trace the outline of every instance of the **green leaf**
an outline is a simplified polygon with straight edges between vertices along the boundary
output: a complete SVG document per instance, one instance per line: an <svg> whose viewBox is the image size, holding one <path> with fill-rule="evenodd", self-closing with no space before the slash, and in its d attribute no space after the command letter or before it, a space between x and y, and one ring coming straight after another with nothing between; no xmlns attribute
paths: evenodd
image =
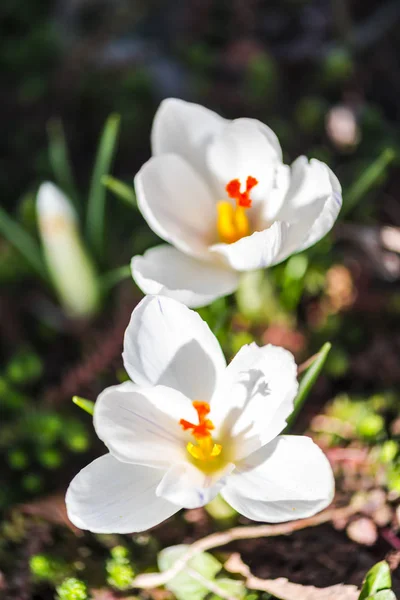
<svg viewBox="0 0 400 600"><path fill-rule="evenodd" d="M48 275L39 246L31 235L14 219L10 216L0 207L0 234L14 247L21 253L27 262L36 272L40 277L46 281L48 281Z"/></svg>
<svg viewBox="0 0 400 600"><path fill-rule="evenodd" d="M187 564L187 567L165 585L176 596L177 600L203 600L211 592L204 583L196 580L189 575L188 570L194 570L207 580L213 581L216 575L222 569L222 564L214 557L208 553L202 553L193 557ZM158 556L158 566L160 571L164 571L172 567L179 558L185 554L189 546L183 544L166 548L161 551Z"/></svg>
<svg viewBox="0 0 400 600"><path fill-rule="evenodd" d="M344 201L342 209L342 215L347 215L376 183L385 172L390 163L393 161L396 156L395 151L391 148L386 148L381 154L362 174L351 186L350 188L344 196Z"/></svg>
<svg viewBox="0 0 400 600"><path fill-rule="evenodd" d="M101 181L104 186L127 204L132 208L138 209L136 197L133 187L129 186L120 180L109 175L106 175L102 177Z"/></svg>
<svg viewBox="0 0 400 600"><path fill-rule="evenodd" d="M317 356L305 373L300 383L297 396L294 403L294 409L288 420L288 424L285 430L286 431L292 427L300 411L320 374L331 348L331 344L327 341L322 347Z"/></svg>
<svg viewBox="0 0 400 600"><path fill-rule="evenodd" d="M63 126L61 121L57 119L53 119L48 122L47 127L49 142L49 160L57 183L73 202L77 211L80 212L80 208L78 200L78 196L70 163L67 145Z"/></svg>
<svg viewBox="0 0 400 600"><path fill-rule="evenodd" d="M246 588L243 582L238 580L234 580L226 578L219 578L214 581L216 582L221 589L225 591L231 596L236 599L241 600L246 597ZM213 594L210 600L221 600L220 596Z"/></svg>
<svg viewBox="0 0 400 600"><path fill-rule="evenodd" d="M117 284L121 281L131 278L132 276L130 265L125 265L111 270L102 275L100 279L100 286L104 294L108 292Z"/></svg>
<svg viewBox="0 0 400 600"><path fill-rule="evenodd" d="M103 249L104 241L105 205L106 189L102 182L103 176L108 174L111 167L116 147L120 123L120 116L113 114L107 120L100 141L92 177L92 181L88 200L87 219L86 226L88 239L93 249L97 256L101 257Z"/></svg>
<svg viewBox="0 0 400 600"><path fill-rule="evenodd" d="M395 595L393 591L389 590L382 590L371 596L368 596L366 600L397 600Z"/></svg>
<svg viewBox="0 0 400 600"><path fill-rule="evenodd" d="M358 600L365 600L371 596L382 590L390 590L392 585L389 564L385 561L381 561L373 566L368 572L364 581L360 595ZM385 600L384 598L378 600Z"/></svg>
<svg viewBox="0 0 400 600"><path fill-rule="evenodd" d="M73 396L72 401L83 410L92 415L94 414L94 407L95 403L94 402L84 398L82 398L78 396Z"/></svg>

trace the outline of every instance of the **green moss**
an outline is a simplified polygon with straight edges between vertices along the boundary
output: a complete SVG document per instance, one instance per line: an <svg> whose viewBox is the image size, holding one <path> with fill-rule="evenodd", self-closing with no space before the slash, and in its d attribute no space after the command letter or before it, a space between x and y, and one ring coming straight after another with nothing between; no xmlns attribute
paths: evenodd
<svg viewBox="0 0 400 600"><path fill-rule="evenodd" d="M132 581L135 575L134 567L130 564L129 551L123 546L116 546L111 549L111 558L106 562L107 582L112 586L120 590L124 590L129 589L132 585Z"/></svg>
<svg viewBox="0 0 400 600"><path fill-rule="evenodd" d="M57 599L60 600L88 600L88 593L86 584L82 581L75 578L68 578L63 581L61 585L56 588L57 594L58 594Z"/></svg>

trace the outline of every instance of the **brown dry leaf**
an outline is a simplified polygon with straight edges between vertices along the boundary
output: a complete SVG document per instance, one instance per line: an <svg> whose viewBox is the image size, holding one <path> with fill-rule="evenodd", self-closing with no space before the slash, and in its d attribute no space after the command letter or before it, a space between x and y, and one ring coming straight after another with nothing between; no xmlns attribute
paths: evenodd
<svg viewBox="0 0 400 600"><path fill-rule="evenodd" d="M27 515L37 516L42 518L48 522L58 525L65 525L77 535L82 535L83 533L76 527L72 524L68 518L65 503L65 494L55 494L34 502L20 505L19 508L21 512Z"/></svg>
<svg viewBox="0 0 400 600"><path fill-rule="evenodd" d="M359 595L359 591L356 586L350 585L340 584L324 588L317 588L313 586L305 586L289 582L286 578L280 578L272 580L262 579L254 576L247 565L243 562L239 554L233 554L224 565L224 568L231 573L241 574L245 579L245 584L247 588L267 592L275 596L281 600L357 600Z"/></svg>

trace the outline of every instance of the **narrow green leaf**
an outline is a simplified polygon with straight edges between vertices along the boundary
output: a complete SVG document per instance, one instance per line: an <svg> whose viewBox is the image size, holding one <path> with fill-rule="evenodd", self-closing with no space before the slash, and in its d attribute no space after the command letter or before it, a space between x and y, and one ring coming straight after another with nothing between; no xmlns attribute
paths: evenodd
<svg viewBox="0 0 400 600"><path fill-rule="evenodd" d="M315 383L325 363L330 350L331 350L331 345L328 341L322 347L315 359L303 376L300 383L297 396L294 403L294 409L288 420L288 424L285 431L286 431L292 427L299 413Z"/></svg>
<svg viewBox="0 0 400 600"><path fill-rule="evenodd" d="M389 164L393 161L396 156L394 149L390 148L386 148L381 154L362 174L351 186L347 193L344 196L344 201L342 209L342 215L345 215L352 210L366 193L373 187L376 182L386 170Z"/></svg>
<svg viewBox="0 0 400 600"><path fill-rule="evenodd" d="M109 175L106 175L102 177L101 181L104 186L132 208L137 209L137 205L136 196L133 187L126 184L120 180Z"/></svg>
<svg viewBox="0 0 400 600"><path fill-rule="evenodd" d="M68 150L63 126L61 120L53 119L48 122L47 127L49 142L49 158L56 182L73 202L76 209L80 213L80 207L78 201L78 196L70 162Z"/></svg>
<svg viewBox="0 0 400 600"><path fill-rule="evenodd" d="M102 177L108 174L111 167L116 148L117 141L120 123L120 116L113 114L107 120L100 141L95 164L93 172L91 186L89 194L86 227L88 240L97 256L101 258L104 242L105 208L106 189L102 182Z"/></svg>
<svg viewBox="0 0 400 600"><path fill-rule="evenodd" d="M368 571L360 593L359 600L366 600L371 596L382 590L390 590L392 586L390 570L388 563L385 561L381 561L376 564Z"/></svg>
<svg viewBox="0 0 400 600"><path fill-rule="evenodd" d="M35 271L43 280L48 281L48 276L47 271L40 248L33 237L14 219L4 211L0 206L0 234L23 255L26 260Z"/></svg>
<svg viewBox="0 0 400 600"><path fill-rule="evenodd" d="M78 396L73 396L72 401L83 410L92 415L94 414L94 407L95 403L94 402L84 398L82 398Z"/></svg>
<svg viewBox="0 0 400 600"><path fill-rule="evenodd" d="M100 285L103 293L106 293L121 281L132 277L130 265L125 265L111 270L102 275L100 279Z"/></svg>

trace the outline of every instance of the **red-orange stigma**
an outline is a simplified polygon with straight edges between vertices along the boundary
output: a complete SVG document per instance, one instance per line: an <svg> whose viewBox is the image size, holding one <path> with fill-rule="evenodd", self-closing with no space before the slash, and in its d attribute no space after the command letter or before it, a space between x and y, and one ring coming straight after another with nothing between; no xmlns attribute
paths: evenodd
<svg viewBox="0 0 400 600"><path fill-rule="evenodd" d="M206 418L210 411L210 407L208 403L203 401L193 401L192 403L198 415L199 424L194 424L182 418L179 422L183 429L186 430L192 429L192 435L198 440L200 440L211 436L210 432L214 429L214 425L211 420Z"/></svg>
<svg viewBox="0 0 400 600"><path fill-rule="evenodd" d="M258 184L258 180L252 176L248 176L246 182L246 188L244 192L240 192L241 184L239 179L234 179L229 182L226 186L226 190L229 197L237 201L237 205L246 208L250 208L252 204L252 201L250 197L250 193L253 188Z"/></svg>

